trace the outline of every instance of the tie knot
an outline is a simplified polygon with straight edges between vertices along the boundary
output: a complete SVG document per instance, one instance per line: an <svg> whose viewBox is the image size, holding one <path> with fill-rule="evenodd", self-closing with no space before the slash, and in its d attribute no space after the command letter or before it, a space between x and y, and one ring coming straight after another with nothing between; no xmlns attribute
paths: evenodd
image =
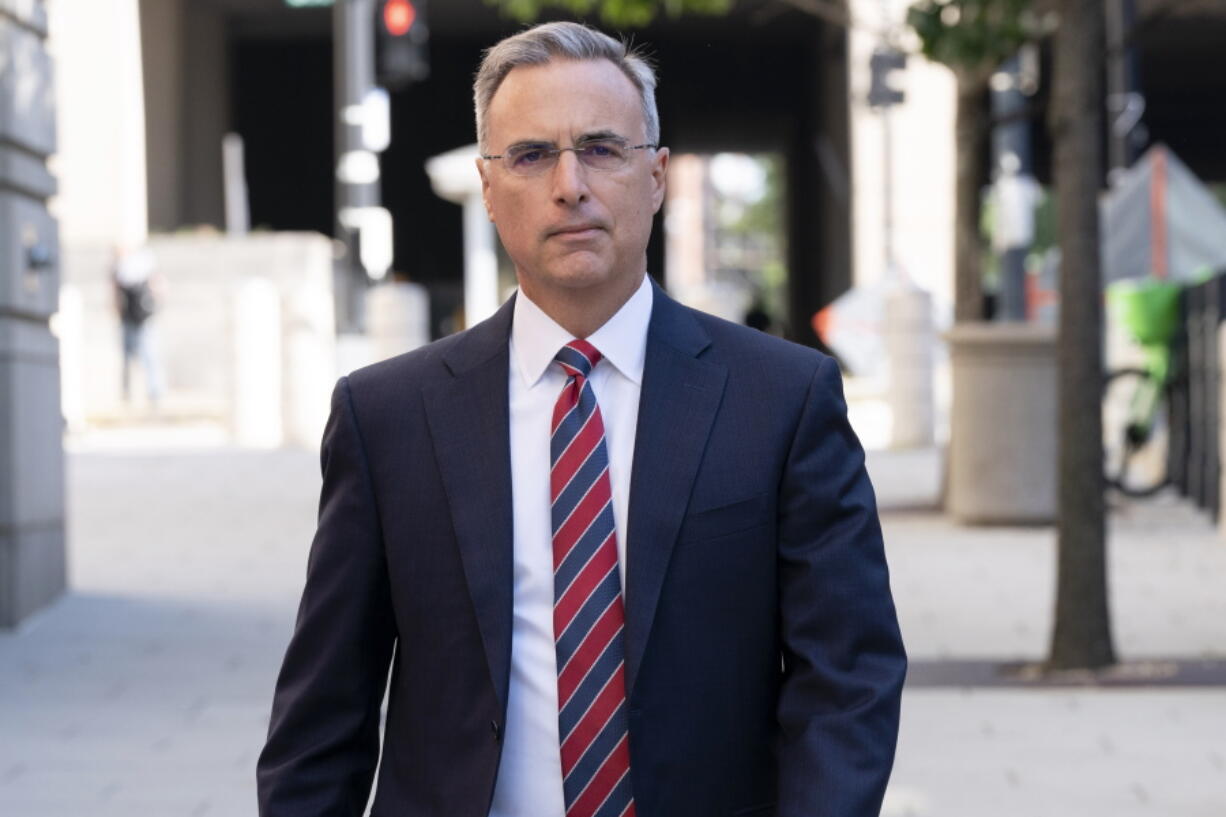
<svg viewBox="0 0 1226 817"><path fill-rule="evenodd" d="M601 353L593 346L585 340L573 340L560 349L555 358L562 366L569 376L580 376L585 378L589 376L591 371L601 359Z"/></svg>

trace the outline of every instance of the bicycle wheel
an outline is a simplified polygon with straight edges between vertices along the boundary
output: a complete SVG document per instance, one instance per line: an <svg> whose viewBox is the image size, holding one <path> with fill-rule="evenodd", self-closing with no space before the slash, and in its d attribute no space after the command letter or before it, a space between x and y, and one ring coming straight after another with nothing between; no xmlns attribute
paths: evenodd
<svg viewBox="0 0 1226 817"><path fill-rule="evenodd" d="M1110 373L1105 383L1103 400L1104 476L1109 486L1130 497L1145 497L1156 493L1168 484L1168 454L1170 442L1169 407L1165 389L1144 369L1122 369Z"/></svg>

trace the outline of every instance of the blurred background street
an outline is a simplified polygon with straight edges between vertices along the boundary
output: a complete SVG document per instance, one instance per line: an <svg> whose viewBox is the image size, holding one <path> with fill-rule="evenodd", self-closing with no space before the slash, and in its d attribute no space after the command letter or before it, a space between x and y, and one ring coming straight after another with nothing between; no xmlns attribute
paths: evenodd
<svg viewBox="0 0 1226 817"><path fill-rule="evenodd" d="M1225 0L155 0L0 0L0 816L243 815L256 812L254 769L304 576L319 486L318 445L336 377L468 327L490 315L515 289L514 270L482 206L469 86L482 49L531 21L579 19L648 44L658 71L662 141L671 148L667 197L648 248L648 272L681 302L835 355L881 505L893 586L912 663L886 817L1219 817L1226 814L1226 489L1226 49Z"/></svg>

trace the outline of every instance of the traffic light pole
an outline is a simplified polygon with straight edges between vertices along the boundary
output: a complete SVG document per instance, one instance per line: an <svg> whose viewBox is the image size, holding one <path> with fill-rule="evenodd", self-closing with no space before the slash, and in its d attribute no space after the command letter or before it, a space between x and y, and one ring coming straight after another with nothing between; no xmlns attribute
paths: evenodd
<svg viewBox="0 0 1226 817"><path fill-rule="evenodd" d="M368 94L375 85L374 0L338 0L333 7L334 83L336 106L336 237L345 249L334 268L337 327L339 333L351 334L364 332L365 326L364 302L368 279L360 259L360 237L358 227L352 215L362 208L379 206L381 196L377 161L363 144L361 119L352 113L360 110ZM373 161L373 179L368 170Z"/></svg>

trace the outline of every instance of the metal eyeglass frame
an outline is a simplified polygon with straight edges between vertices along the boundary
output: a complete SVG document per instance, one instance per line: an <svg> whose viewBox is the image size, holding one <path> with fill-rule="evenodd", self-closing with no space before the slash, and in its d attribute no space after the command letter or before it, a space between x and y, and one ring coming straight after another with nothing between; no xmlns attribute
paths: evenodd
<svg viewBox="0 0 1226 817"><path fill-rule="evenodd" d="M509 153L500 154L480 155L482 160L504 160L503 164L509 173L523 177L529 177L543 174L555 167L561 153L569 151L575 153L576 157L586 168L600 172L610 172L618 168L602 168L590 165L583 159L584 151L601 144L614 143L619 141L612 139L595 139L588 142L568 147L538 147L534 146L530 149L546 154L546 160L539 164L539 168L530 173L517 172L510 163L505 161L510 157ZM619 148L625 150L659 149L659 144L644 143L637 145L624 145Z"/></svg>

